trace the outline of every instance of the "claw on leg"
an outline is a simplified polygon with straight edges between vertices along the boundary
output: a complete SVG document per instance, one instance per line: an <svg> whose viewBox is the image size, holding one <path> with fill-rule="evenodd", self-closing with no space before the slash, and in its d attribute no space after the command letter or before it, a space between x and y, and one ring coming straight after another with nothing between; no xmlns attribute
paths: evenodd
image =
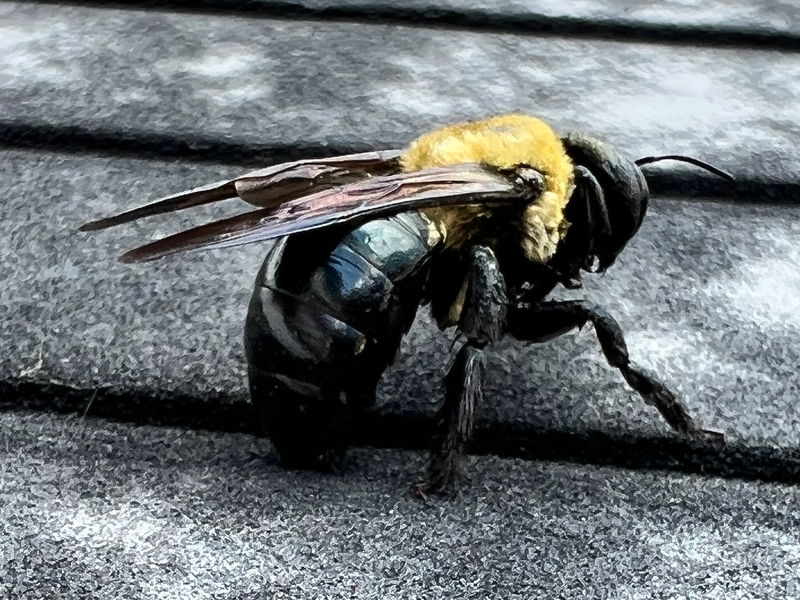
<svg viewBox="0 0 800 600"><path fill-rule="evenodd" d="M428 488L428 484L424 482L413 485L411 488L411 491L414 496L421 500L426 501L429 499L428 494L431 492Z"/></svg>
<svg viewBox="0 0 800 600"><path fill-rule="evenodd" d="M641 395L645 402L655 407L671 427L679 433L699 441L720 442L724 440L724 434L719 431L705 428L696 420L689 415L685 406L668 388L653 375L633 365L627 360L619 369L630 386Z"/></svg>

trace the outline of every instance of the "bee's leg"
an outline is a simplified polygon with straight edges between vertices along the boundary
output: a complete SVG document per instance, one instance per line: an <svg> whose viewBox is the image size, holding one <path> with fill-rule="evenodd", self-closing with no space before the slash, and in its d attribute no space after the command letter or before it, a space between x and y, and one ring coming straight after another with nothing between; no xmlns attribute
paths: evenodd
<svg viewBox="0 0 800 600"><path fill-rule="evenodd" d="M485 359L483 351L467 343L460 350L445 379L445 399L436 416L436 430L431 442L430 455L425 482L416 485L413 491L419 496L424 497L428 494L443 491L454 478L457 470L458 460L466 444L469 440L483 399L483 387L485 379Z"/></svg>
<svg viewBox="0 0 800 600"><path fill-rule="evenodd" d="M691 417L682 402L661 382L653 375L634 365L630 360L622 330L616 320L603 309L585 301L553 301L530 305L511 306L508 312L506 333L521 341L543 342L559 336L575 328L581 328L591 320L604 354L610 365L618 369L632 388L640 394L647 403L653 405L676 431L694 437L721 441L723 436L721 432L702 428L700 423Z"/></svg>
<svg viewBox="0 0 800 600"><path fill-rule="evenodd" d="M445 399L436 416L436 429L431 445L431 455L425 482L414 487L414 492L421 496L431 493L443 491L455 476L459 458L470 438L483 400L483 391L486 373L484 348L500 340L503 334L507 302L504 280L495 256L490 249L478 246L472 249L470 260L470 265L465 283L465 293L459 321L459 332L465 336L467 341L459 351L445 379Z"/></svg>

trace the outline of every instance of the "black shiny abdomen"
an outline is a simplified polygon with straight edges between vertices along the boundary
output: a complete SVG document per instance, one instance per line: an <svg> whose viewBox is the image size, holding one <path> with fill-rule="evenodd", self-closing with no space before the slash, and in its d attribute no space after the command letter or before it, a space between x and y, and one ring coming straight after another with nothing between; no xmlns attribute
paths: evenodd
<svg viewBox="0 0 800 600"><path fill-rule="evenodd" d="M373 404L376 386L384 370L393 361L403 335L408 331L423 297L435 244L429 240L429 223L416 212L368 222L351 231L326 229L292 236L276 243L268 254L259 272L245 324L245 346L248 363L251 395L265 429L287 465L335 470L344 452L353 418Z"/></svg>

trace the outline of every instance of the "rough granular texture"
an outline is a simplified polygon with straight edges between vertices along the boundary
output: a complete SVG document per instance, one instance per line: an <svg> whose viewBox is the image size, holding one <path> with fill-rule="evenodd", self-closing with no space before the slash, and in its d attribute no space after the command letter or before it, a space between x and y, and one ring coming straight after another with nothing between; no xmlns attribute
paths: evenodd
<svg viewBox="0 0 800 600"><path fill-rule="evenodd" d="M236 12L202 14L41 5L0 3L6 58L0 65L2 136L18 143L45 142L63 147L87 145L128 152L223 154L228 161L253 161L254 147L266 154L345 148L401 147L435 126L511 112L538 115L563 132L575 129L597 135L635 157L667 153L690 153L715 161L744 179L792 183L800 172L792 107L800 89L798 53L698 44L665 44L607 39L609 35L539 36L436 27L414 27L371 22L304 21L236 16ZM779 2L768 12L753 4L717 15L720 22L730 17L732 24L762 11L778 25L787 20ZM628 5L611 9L618 14L629 13Z"/></svg>
<svg viewBox="0 0 800 600"><path fill-rule="evenodd" d="M44 598L612 598L800 598L797 494L800 483L800 228L796 99L800 91L796 8L789 2L710 2L676 9L668 3L583 2L565 9L549 1L382 4L342 0L336 6L362 11L360 18L326 18L316 0L302 0L310 12L275 19L277 3L169 2L142 10L68 2L39 4L0 1L0 415L0 598ZM176 257L143 265L120 265L113 258L141 242L239 209L235 202L89 235L76 233L79 224L176 191L283 160L365 149L398 148L434 126L507 112L539 115L562 131L577 129L601 137L632 157L681 152L707 159L737 175L735 187L680 165L654 165L646 170L654 196L642 231L605 277L586 277L585 289L562 297L589 297L619 318L634 361L658 373L706 425L726 430L728 443L720 449L681 442L605 362L591 328L533 348L506 340L490 354L486 408L455 495L423 504L408 489L424 473L424 448L454 339L421 314L379 390L380 413L365 423L339 477L281 469L268 441L253 433L240 335L250 289L265 248L259 245ZM437 26L408 18L428 6Z"/></svg>
<svg viewBox="0 0 800 600"><path fill-rule="evenodd" d="M0 415L4 443L0 444L0 532L4 540L0 557L0 589L13 598L91 597L96 598L416 598L557 597L580 598L790 598L799 593L798 488L782 485L486 457L467 459L468 476L455 496L423 503L410 496L407 485L422 469L424 458L419 452L361 449L352 451L345 476L331 476L283 470L274 461L265 441L249 436L121 425L69 417L21 413Z"/></svg>

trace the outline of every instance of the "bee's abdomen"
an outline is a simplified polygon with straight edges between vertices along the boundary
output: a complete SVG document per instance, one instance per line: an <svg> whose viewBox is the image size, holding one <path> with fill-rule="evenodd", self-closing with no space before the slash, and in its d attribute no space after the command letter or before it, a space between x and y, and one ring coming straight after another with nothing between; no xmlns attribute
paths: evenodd
<svg viewBox="0 0 800 600"><path fill-rule="evenodd" d="M396 355L402 336L408 331L421 301L428 274L428 263L438 241L429 233L430 222L415 212L367 223L345 235L312 232L282 240L273 247L262 265L250 304L245 329L245 343L250 375L251 395L272 440L286 462L304 466L325 467L337 463L346 445L346 435L353 417L372 403L378 379Z"/></svg>

